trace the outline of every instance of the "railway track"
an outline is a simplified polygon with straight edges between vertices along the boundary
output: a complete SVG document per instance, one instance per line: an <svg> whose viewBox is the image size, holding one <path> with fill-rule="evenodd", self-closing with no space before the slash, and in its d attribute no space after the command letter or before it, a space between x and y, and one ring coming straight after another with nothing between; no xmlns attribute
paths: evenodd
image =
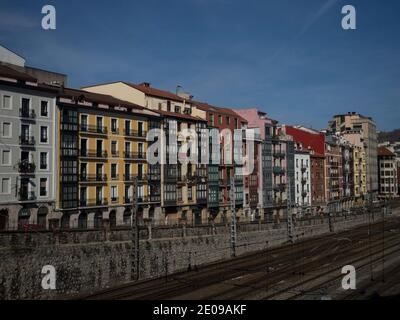
<svg viewBox="0 0 400 320"><path fill-rule="evenodd" d="M178 273L167 277L131 283L116 287L102 290L93 294L77 297L85 299L144 299L148 300L165 299L278 299L292 292L287 298L295 298L300 293L299 288L304 288L316 282L321 286L325 283L332 268L337 268L353 261L357 262L377 254L383 245L383 226L385 231L385 245L388 256L393 248L400 248L400 234L391 231L400 229L400 219L395 218L382 222L377 222L352 229L336 234L331 234L319 237L309 238L296 243L241 256L232 260L224 261L201 267L194 271ZM311 292L315 287L311 286L307 291Z"/></svg>

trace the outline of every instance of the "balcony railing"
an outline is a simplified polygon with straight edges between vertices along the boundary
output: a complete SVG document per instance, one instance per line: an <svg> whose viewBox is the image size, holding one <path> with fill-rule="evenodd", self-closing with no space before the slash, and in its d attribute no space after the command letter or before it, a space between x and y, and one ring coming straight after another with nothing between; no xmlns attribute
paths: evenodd
<svg viewBox="0 0 400 320"><path fill-rule="evenodd" d="M32 136L28 136L22 135L24 136L19 136L19 144L22 145L35 145L35 138Z"/></svg>
<svg viewBox="0 0 400 320"><path fill-rule="evenodd" d="M35 172L36 166L34 163L30 163L25 161L20 161L18 164L18 171L21 172L19 173L30 174Z"/></svg>
<svg viewBox="0 0 400 320"><path fill-rule="evenodd" d="M80 155L81 157L92 158L107 158L108 156L107 151L99 150L85 150L81 149Z"/></svg>
<svg viewBox="0 0 400 320"><path fill-rule="evenodd" d="M284 175L285 171L282 167L276 166L274 166L273 169L273 173L276 175Z"/></svg>
<svg viewBox="0 0 400 320"><path fill-rule="evenodd" d="M138 175L124 174L124 181L127 182L134 182L137 176Z"/></svg>
<svg viewBox="0 0 400 320"><path fill-rule="evenodd" d="M83 132L91 133L96 134L107 134L108 130L107 131L107 127L103 126L92 125L82 124L80 126L80 131Z"/></svg>
<svg viewBox="0 0 400 320"><path fill-rule="evenodd" d="M132 159L145 160L146 158L146 153L144 152L133 152L125 151L124 154L124 158L127 159Z"/></svg>
<svg viewBox="0 0 400 320"><path fill-rule="evenodd" d="M111 151L111 156L114 158L118 158L119 156L119 151Z"/></svg>
<svg viewBox="0 0 400 320"><path fill-rule="evenodd" d="M286 155L284 152L276 152L272 155L276 158L284 159Z"/></svg>
<svg viewBox="0 0 400 320"><path fill-rule="evenodd" d="M125 136L129 137L138 138L146 138L147 132L143 130L141 131L129 129L125 129L124 132Z"/></svg>
<svg viewBox="0 0 400 320"><path fill-rule="evenodd" d="M305 165L301 166L301 171L304 172L307 170L307 166L303 166Z"/></svg>
<svg viewBox="0 0 400 320"><path fill-rule="evenodd" d="M19 202L20 201L32 201L36 200L36 196L34 192L33 191L27 192L28 191L19 190L18 195Z"/></svg>
<svg viewBox="0 0 400 320"><path fill-rule="evenodd" d="M89 207L104 206L108 205L108 200L104 198L100 198L98 199L80 199L80 206L83 207Z"/></svg>
<svg viewBox="0 0 400 320"><path fill-rule="evenodd" d="M32 109L26 109L20 108L19 111L19 116L22 118L30 119L34 119L36 118L36 114L34 110Z"/></svg>
<svg viewBox="0 0 400 320"><path fill-rule="evenodd" d="M84 175L80 175L80 181L83 182L106 182L107 180L107 175L105 174L82 174Z"/></svg>

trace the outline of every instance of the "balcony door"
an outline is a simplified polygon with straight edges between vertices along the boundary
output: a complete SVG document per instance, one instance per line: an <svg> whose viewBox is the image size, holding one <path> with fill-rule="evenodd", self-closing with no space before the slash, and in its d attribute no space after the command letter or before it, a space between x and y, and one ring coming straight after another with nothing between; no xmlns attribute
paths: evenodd
<svg viewBox="0 0 400 320"><path fill-rule="evenodd" d="M21 184L20 191L21 199L26 200L28 199L29 191L29 179L25 178L22 178L21 180Z"/></svg>
<svg viewBox="0 0 400 320"><path fill-rule="evenodd" d="M101 205L102 204L103 196L103 188L98 186L97 188L96 186L96 203L97 205Z"/></svg>
<svg viewBox="0 0 400 320"><path fill-rule="evenodd" d="M87 176L87 163L81 163L80 170L81 181L82 179L83 181L86 180Z"/></svg>
<svg viewBox="0 0 400 320"><path fill-rule="evenodd" d="M138 134L141 138L143 135L143 124L142 122L138 122Z"/></svg>
<svg viewBox="0 0 400 320"><path fill-rule="evenodd" d="M22 99L21 112L24 117L30 116L29 115L29 110L30 100L25 98Z"/></svg>
<svg viewBox="0 0 400 320"><path fill-rule="evenodd" d="M101 140L97 140L96 143L96 149L97 157L102 157L103 149L103 141Z"/></svg>
<svg viewBox="0 0 400 320"><path fill-rule="evenodd" d="M96 164L96 180L102 180L103 169L103 165L101 164Z"/></svg>
<svg viewBox="0 0 400 320"><path fill-rule="evenodd" d="M138 155L141 160L143 157L143 143L138 143Z"/></svg>
<svg viewBox="0 0 400 320"><path fill-rule="evenodd" d="M81 139L80 144L81 155L84 156L88 155L87 154L87 139Z"/></svg>
<svg viewBox="0 0 400 320"><path fill-rule="evenodd" d="M88 116L86 115L81 115L81 130L83 131L87 131L88 123Z"/></svg>
<svg viewBox="0 0 400 320"><path fill-rule="evenodd" d="M81 187L80 192L80 198L81 204L82 206L86 206L87 200L87 188L85 187Z"/></svg>
<svg viewBox="0 0 400 320"><path fill-rule="evenodd" d="M27 151L21 151L21 163L24 164L28 164L29 162L29 152Z"/></svg>
<svg viewBox="0 0 400 320"><path fill-rule="evenodd" d="M125 180L130 180L130 164L125 164Z"/></svg>
<svg viewBox="0 0 400 320"><path fill-rule="evenodd" d="M29 125L27 125L23 124L22 126L21 124L21 136L24 138L22 139L28 140L29 138Z"/></svg>
<svg viewBox="0 0 400 320"><path fill-rule="evenodd" d="M141 179L143 178L143 164L138 164L138 178Z"/></svg>
<svg viewBox="0 0 400 320"><path fill-rule="evenodd" d="M101 117L96 117L96 124L97 132L100 133L103 131L103 118Z"/></svg>

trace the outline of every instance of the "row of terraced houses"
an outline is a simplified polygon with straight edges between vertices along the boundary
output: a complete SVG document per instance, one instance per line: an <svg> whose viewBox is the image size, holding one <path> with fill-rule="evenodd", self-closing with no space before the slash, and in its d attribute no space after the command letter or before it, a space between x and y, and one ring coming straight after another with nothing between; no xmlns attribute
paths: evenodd
<svg viewBox="0 0 400 320"><path fill-rule="evenodd" d="M155 88L148 83L135 84L123 81L87 86L80 89L67 88L67 76L26 66L23 58L4 47L0 47L0 135L0 229L36 228L99 228L103 226L117 227L131 224L133 211L139 221L167 225L183 223L198 224L230 221L233 200L238 221L275 220L285 217L289 211L298 215L322 213L333 206L350 206L378 191L377 137L374 120L356 113L333 116L326 130L318 131L309 128L281 124L256 108L245 109L221 107L197 100L180 90L174 93ZM179 137L183 129L192 129L198 133L199 140L205 129L254 131L254 170L244 175L239 174L242 165L231 163L175 163L169 162L150 164L145 155L151 143L147 134L151 129L162 129L169 134L161 143L169 152L171 135L178 138L178 148L182 143ZM210 151L210 157L216 152L221 159L226 155L220 146ZM240 151L233 149L229 152L246 153L245 137ZM198 152L202 154L204 146L199 143Z"/></svg>

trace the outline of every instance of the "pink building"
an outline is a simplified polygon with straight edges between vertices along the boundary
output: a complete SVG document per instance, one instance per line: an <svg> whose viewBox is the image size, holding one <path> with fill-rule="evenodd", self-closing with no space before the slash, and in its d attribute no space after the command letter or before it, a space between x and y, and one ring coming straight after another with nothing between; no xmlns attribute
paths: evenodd
<svg viewBox="0 0 400 320"><path fill-rule="evenodd" d="M260 185L258 189L260 196L260 205L264 211L264 215L267 219L274 217L277 219L284 216L286 212L288 200L294 201L294 149L291 137L284 135L278 126L278 121L269 118L265 112L262 112L255 108L248 109L234 110L248 121L248 128L255 128L260 137L261 143L260 172L257 172L261 178ZM293 177L289 185L288 177ZM291 142L291 148L287 147ZM291 191L289 196L289 186Z"/></svg>

